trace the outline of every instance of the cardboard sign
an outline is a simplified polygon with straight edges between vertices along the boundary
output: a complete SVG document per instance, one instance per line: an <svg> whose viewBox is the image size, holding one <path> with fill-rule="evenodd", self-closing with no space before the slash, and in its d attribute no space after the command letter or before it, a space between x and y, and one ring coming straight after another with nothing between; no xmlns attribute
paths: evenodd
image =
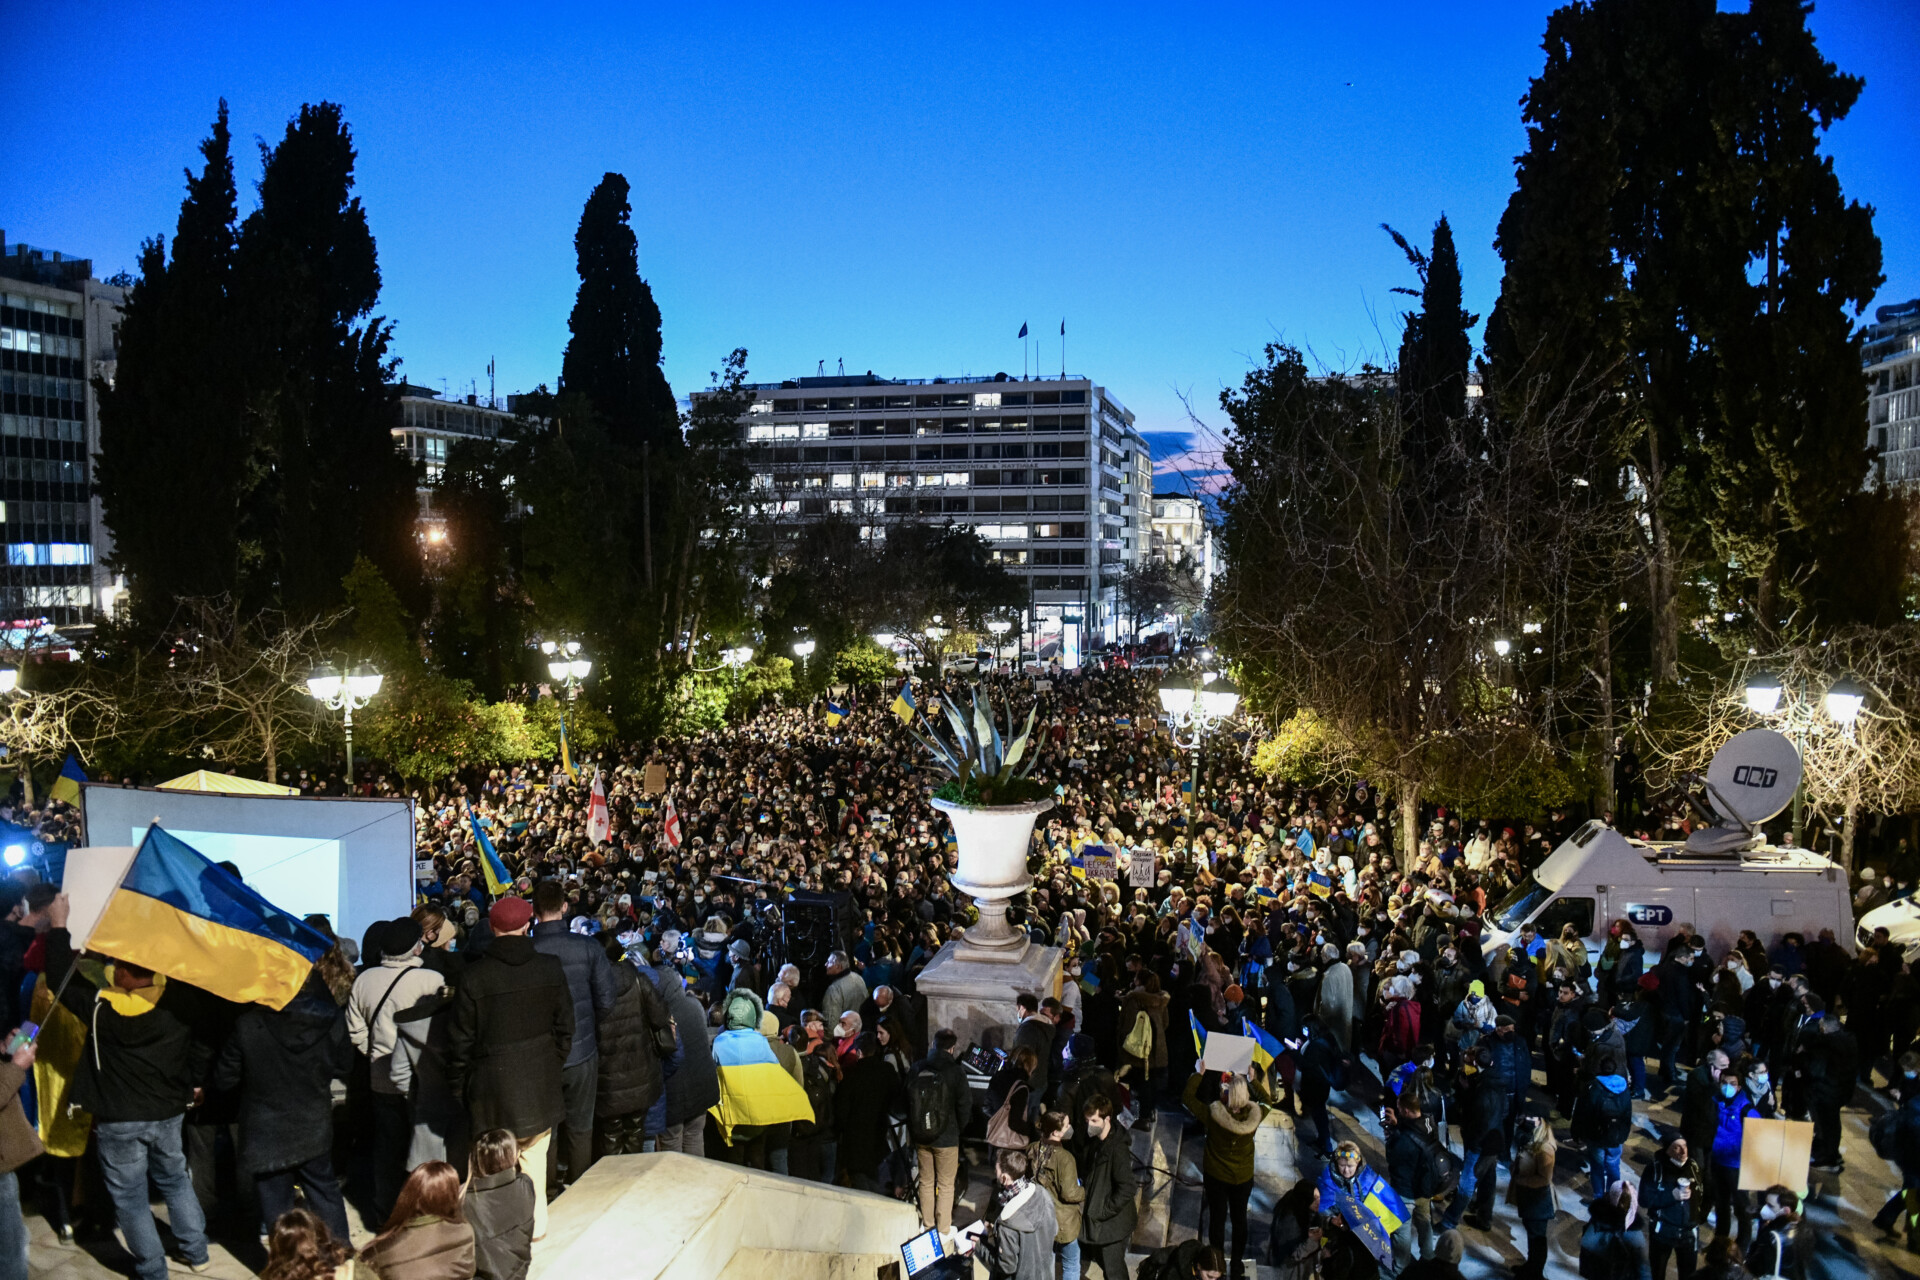
<svg viewBox="0 0 1920 1280"><path fill-rule="evenodd" d="M1053 681L1049 679L1034 679L1032 682L1032 689L1037 693L1050 691L1053 687Z"/></svg>
<svg viewBox="0 0 1920 1280"><path fill-rule="evenodd" d="M1206 1071L1245 1073L1251 1069L1255 1045L1251 1037L1221 1032L1207 1034L1199 1069Z"/></svg>
<svg viewBox="0 0 1920 1280"><path fill-rule="evenodd" d="M1131 887L1152 889L1155 885L1157 880L1157 857L1151 850L1140 849L1133 852L1128 881Z"/></svg>
<svg viewBox="0 0 1920 1280"><path fill-rule="evenodd" d="M661 795L667 790L667 768L663 762L649 762L645 767L642 786L643 793L650 795Z"/></svg>
<svg viewBox="0 0 1920 1280"><path fill-rule="evenodd" d="M1808 1189L1813 1131L1812 1122L1748 1117L1743 1124L1738 1189L1761 1191L1774 1185L1784 1186L1804 1196Z"/></svg>
<svg viewBox="0 0 1920 1280"><path fill-rule="evenodd" d="M420 884L429 884L435 881L437 877L434 860L430 859L419 859L415 861L415 870L416 882Z"/></svg>
<svg viewBox="0 0 1920 1280"><path fill-rule="evenodd" d="M1083 854L1083 868L1088 880L1113 881L1118 879L1117 857L1111 852L1094 853L1091 849Z"/></svg>

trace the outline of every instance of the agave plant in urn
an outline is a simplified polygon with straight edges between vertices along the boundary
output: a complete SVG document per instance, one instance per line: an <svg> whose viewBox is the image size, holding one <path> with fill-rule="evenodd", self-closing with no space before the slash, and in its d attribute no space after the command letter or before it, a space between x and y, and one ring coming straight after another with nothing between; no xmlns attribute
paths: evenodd
<svg viewBox="0 0 1920 1280"><path fill-rule="evenodd" d="M1036 818L1053 806L1052 790L1029 776L1038 753L1031 751L1036 707L1016 734L1011 710L1003 700L998 722L990 698L976 686L968 703L950 697L940 700L949 734L929 718L924 729L909 729L932 759L950 778L933 793L933 805L947 814L955 832L959 864L949 879L955 889L975 899L980 918L964 935L962 949L976 959L1020 960L1030 943L1027 935L1007 922L1007 901L1030 888L1027 860Z"/></svg>

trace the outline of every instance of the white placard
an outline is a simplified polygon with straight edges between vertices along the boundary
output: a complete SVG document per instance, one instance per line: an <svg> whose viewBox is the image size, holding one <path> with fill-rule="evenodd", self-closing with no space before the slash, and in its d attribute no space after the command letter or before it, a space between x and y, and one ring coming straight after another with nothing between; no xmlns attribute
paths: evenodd
<svg viewBox="0 0 1920 1280"><path fill-rule="evenodd" d="M1209 1071L1244 1073L1250 1070L1256 1045L1252 1038L1230 1033L1210 1033L1206 1035L1204 1051L1200 1065L1202 1070Z"/></svg>

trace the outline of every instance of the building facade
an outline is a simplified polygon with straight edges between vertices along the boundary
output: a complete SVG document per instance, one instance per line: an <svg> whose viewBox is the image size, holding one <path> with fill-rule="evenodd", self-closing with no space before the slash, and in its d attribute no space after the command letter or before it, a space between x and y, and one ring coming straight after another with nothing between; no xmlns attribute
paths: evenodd
<svg viewBox="0 0 1920 1280"><path fill-rule="evenodd" d="M1880 479L1887 484L1920 484L1920 298L1905 303L1877 308L1874 323L1867 327L1862 344L1863 369L1868 380L1868 444L1880 452L1878 467Z"/></svg>
<svg viewBox="0 0 1920 1280"><path fill-rule="evenodd" d="M1210 591L1215 568L1213 534L1201 500L1183 493L1155 495L1153 500L1151 548L1153 556L1169 564L1179 564L1184 558L1191 562L1203 593Z"/></svg>
<svg viewBox="0 0 1920 1280"><path fill-rule="evenodd" d="M50 629L85 624L112 610L120 589L106 567L113 546L91 488L91 459L98 448L98 412L93 377L112 383L117 365L117 321L125 290L92 278L92 262L22 244L8 245L0 232L0 539L7 551L0 572L0 623L14 645L45 635Z"/></svg>
<svg viewBox="0 0 1920 1280"><path fill-rule="evenodd" d="M752 386L753 402L739 425L752 477L748 521L771 538L795 538L803 525L837 516L857 522L867 538L884 538L889 524L906 521L950 521L971 526L992 544L995 559L1026 585L1028 602L1022 624L1029 638L1068 654L1116 637L1115 583L1126 566L1140 563L1150 553L1152 502L1151 460L1131 414L1112 393L1088 377L1018 379L1007 376L891 380L868 375L803 378Z"/></svg>
<svg viewBox="0 0 1920 1280"><path fill-rule="evenodd" d="M399 386L392 432L397 450L415 462L419 478L417 535L430 551L443 545L446 534L444 518L433 505L433 492L446 465L449 450L454 442L461 439L495 442L507 437L515 416L510 410L498 408L472 394L456 400L443 400L439 391L403 381Z"/></svg>

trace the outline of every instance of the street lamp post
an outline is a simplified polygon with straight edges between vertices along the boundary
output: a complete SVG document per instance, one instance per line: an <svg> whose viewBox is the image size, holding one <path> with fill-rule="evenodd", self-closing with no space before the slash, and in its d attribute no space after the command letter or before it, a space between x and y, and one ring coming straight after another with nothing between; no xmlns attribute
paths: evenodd
<svg viewBox="0 0 1920 1280"><path fill-rule="evenodd" d="M987 622L987 628L995 639L995 651L996 667L999 660L1004 657L1004 638L1013 625L1005 619L995 618Z"/></svg>
<svg viewBox="0 0 1920 1280"><path fill-rule="evenodd" d="M1232 716L1240 701L1240 692L1231 680L1206 673L1198 684L1186 677L1174 676L1163 682L1157 692L1176 745L1191 755L1191 798L1189 810L1188 833L1190 845L1198 819L1201 752L1205 736L1217 723Z"/></svg>
<svg viewBox="0 0 1920 1280"><path fill-rule="evenodd" d="M569 703L577 698L579 685L589 674L593 665L591 660L581 655L581 644L576 641L568 641L563 644L547 641L540 646L543 653L549 656L548 669L551 678L562 685L566 692Z"/></svg>
<svg viewBox="0 0 1920 1280"><path fill-rule="evenodd" d="M814 639L805 639L793 643L791 647L795 657L799 659L802 665L802 681L804 685L810 666L809 658L816 651L817 643Z"/></svg>
<svg viewBox="0 0 1920 1280"><path fill-rule="evenodd" d="M1812 707L1814 699L1809 689L1790 690L1777 675L1763 669L1749 676L1742 691L1749 712L1764 718L1780 717L1803 762L1806 754L1806 738L1817 723ZM1819 700L1826 717L1842 730L1849 730L1865 703L1865 688L1850 676L1844 675L1831 681ZM1792 837L1796 847L1802 844L1804 828L1805 768L1796 787L1792 804Z"/></svg>
<svg viewBox="0 0 1920 1280"><path fill-rule="evenodd" d="M326 706L343 712L345 741L347 784L351 792L354 782L353 737L353 711L364 706L380 691L384 677L368 664L359 662L344 676L330 664L316 668L306 681L308 693Z"/></svg>

